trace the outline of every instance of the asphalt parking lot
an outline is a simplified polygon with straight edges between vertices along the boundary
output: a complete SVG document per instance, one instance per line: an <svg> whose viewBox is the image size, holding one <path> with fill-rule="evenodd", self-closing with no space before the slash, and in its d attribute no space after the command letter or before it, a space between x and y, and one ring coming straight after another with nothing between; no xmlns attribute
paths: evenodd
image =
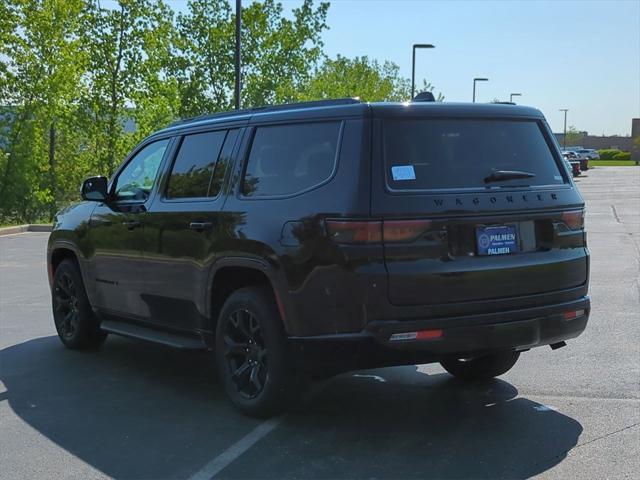
<svg viewBox="0 0 640 480"><path fill-rule="evenodd" d="M111 336L102 349L92 353L66 351L55 336L44 262L47 234L31 233L0 237L0 478L40 478L242 478L640 478L640 167L609 167L590 170L577 182L587 202L588 241L592 256L591 277L592 315L586 333L556 352L544 347L524 354L512 371L491 383L468 386L451 379L438 365L393 368L346 374L317 386L296 411L266 422L237 415L227 401L215 375L211 353L188 353Z"/></svg>

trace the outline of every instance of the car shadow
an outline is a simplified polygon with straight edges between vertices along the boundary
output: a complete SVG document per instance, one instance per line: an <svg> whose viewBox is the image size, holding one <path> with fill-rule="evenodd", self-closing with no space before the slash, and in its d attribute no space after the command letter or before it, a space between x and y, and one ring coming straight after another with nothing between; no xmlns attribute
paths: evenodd
<svg viewBox="0 0 640 480"><path fill-rule="evenodd" d="M545 471L562 461L570 449L576 445L582 430L579 422L540 403L519 396L515 387L500 379L473 384L465 384L444 373L428 375L411 366L345 374L330 381L305 405L287 417L287 421L270 438L270 444L289 446L279 456L269 458L273 451L252 450L253 461L234 465L225 472L223 478L244 478L248 477L275 478L295 477L300 478L526 478ZM266 466L260 474L249 466L253 464Z"/></svg>
<svg viewBox="0 0 640 480"><path fill-rule="evenodd" d="M500 380L466 386L445 374L427 375L413 366L342 375L316 386L310 396L285 416L278 428L220 473L223 478L354 478L365 477L390 478L526 478L558 464L577 442L583 428L576 420L518 395L515 387ZM118 478L183 478L191 475L257 426L261 421L238 415L229 404L216 378L212 354L204 352L185 352L120 338L110 338L98 352L77 352L64 349L56 337L43 337L0 350L0 378L7 389L0 396L22 420L62 448L106 474Z"/></svg>

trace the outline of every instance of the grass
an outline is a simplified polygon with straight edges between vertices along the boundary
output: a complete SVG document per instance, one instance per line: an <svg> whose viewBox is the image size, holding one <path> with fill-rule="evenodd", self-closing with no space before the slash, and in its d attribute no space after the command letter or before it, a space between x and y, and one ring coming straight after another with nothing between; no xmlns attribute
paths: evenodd
<svg viewBox="0 0 640 480"><path fill-rule="evenodd" d="M635 161L631 160L589 160L589 167L614 166L636 166Z"/></svg>
<svg viewBox="0 0 640 480"><path fill-rule="evenodd" d="M4 220L0 220L0 228L17 226L33 224L49 224L53 222L45 220L29 221L20 221L16 220L14 221Z"/></svg>

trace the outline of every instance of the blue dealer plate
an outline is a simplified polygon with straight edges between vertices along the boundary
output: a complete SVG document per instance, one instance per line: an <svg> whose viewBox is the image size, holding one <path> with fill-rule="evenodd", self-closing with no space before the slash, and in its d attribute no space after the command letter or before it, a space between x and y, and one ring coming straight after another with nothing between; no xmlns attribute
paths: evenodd
<svg viewBox="0 0 640 480"><path fill-rule="evenodd" d="M492 226L488 227L476 227L476 239L478 255L496 255L513 253L518 251L517 235L515 226Z"/></svg>

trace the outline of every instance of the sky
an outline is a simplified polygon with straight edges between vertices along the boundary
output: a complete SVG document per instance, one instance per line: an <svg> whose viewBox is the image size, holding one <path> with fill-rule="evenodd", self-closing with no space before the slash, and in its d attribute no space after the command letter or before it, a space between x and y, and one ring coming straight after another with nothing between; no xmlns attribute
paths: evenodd
<svg viewBox="0 0 640 480"><path fill-rule="evenodd" d="M476 101L508 100L510 93L523 93L515 102L540 108L555 132L563 131L563 108L569 109L567 124L594 135L631 135L631 118L640 117L640 0L614 1L513 1L332 0L327 20L329 28L323 35L326 53L331 57L341 54L348 57L367 56L381 61L389 60L399 65L401 75L411 77L411 46L415 43L432 43L436 49L418 51L416 58L416 79L426 78L449 101L472 101L473 77L487 77L490 81L477 84ZM288 11L301 4L298 0L280 0ZM177 10L186 10L185 0L167 0Z"/></svg>
<svg viewBox="0 0 640 480"><path fill-rule="evenodd" d="M632 118L640 117L640 1L500 1L496 2L472 1L431 1L333 0L327 22L330 28L324 35L325 51L330 57L339 54L350 57L364 55L381 60L390 60L398 64L404 77L411 76L411 46L415 43L432 43L436 49L416 51L416 78L425 78L449 101L472 101L473 77L487 77L490 81L477 84L476 101L485 102L495 99L508 100L510 93L523 93L514 101L541 109L555 132L563 131L563 113L557 109L568 108L567 124L595 135L630 135ZM286 1L285 6L292 7L298 2Z"/></svg>

